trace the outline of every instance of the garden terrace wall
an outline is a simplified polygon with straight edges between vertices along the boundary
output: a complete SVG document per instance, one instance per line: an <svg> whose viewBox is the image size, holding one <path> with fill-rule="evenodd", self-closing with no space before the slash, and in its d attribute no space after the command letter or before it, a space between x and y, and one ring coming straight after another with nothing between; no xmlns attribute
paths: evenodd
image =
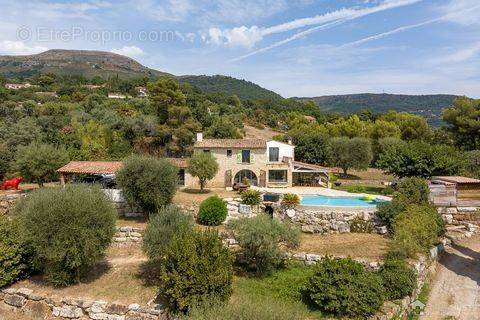
<svg viewBox="0 0 480 320"><path fill-rule="evenodd" d="M126 305L114 302L110 303L103 301L98 301L70 298L57 299L57 298L40 295L34 292L30 289L24 288L15 289L11 288L7 288L0 291L0 310L10 309L15 312L50 318L52 317L60 319L74 319L111 320L166 320L170 319L169 315L161 305L156 304L149 306L141 306L137 304Z"/></svg>
<svg viewBox="0 0 480 320"><path fill-rule="evenodd" d="M119 247L125 247L132 246L141 245L143 238L144 229L140 228L137 228L129 226L124 226L120 227L116 226L116 231L112 240L112 245Z"/></svg>
<svg viewBox="0 0 480 320"><path fill-rule="evenodd" d="M24 197L26 194L22 192L7 192L7 193L0 195L0 216L8 214L13 208L15 205L16 201L22 197Z"/></svg>
<svg viewBox="0 0 480 320"><path fill-rule="evenodd" d="M305 207L299 206L294 208L290 208L278 205L274 209L275 216L282 220L290 221L300 226L302 231L308 233L346 233L350 232L351 226L351 222L355 219L360 219L371 224L381 234L385 234L387 231L386 227L381 224L375 213L376 209L366 208L362 209L336 208L323 208Z"/></svg>

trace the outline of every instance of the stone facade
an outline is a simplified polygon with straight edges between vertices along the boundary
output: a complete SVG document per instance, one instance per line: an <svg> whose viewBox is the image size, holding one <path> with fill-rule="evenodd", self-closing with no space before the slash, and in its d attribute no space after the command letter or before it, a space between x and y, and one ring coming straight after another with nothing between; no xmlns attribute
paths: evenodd
<svg viewBox="0 0 480 320"><path fill-rule="evenodd" d="M126 305L115 302L98 301L69 298L58 299L41 295L34 292L31 289L23 288L16 289L12 288L7 288L0 291L0 310L6 308L16 312L41 317L49 318L53 317L61 319L79 319L84 320L88 319L97 320L168 320L170 317L161 305L155 304L148 306L142 306L135 304Z"/></svg>
<svg viewBox="0 0 480 320"><path fill-rule="evenodd" d="M228 214L225 222L243 217L253 217L259 214L259 213L263 213L265 209L264 205L260 205L254 206L246 205L241 203L241 198L225 198L224 200L227 205Z"/></svg>

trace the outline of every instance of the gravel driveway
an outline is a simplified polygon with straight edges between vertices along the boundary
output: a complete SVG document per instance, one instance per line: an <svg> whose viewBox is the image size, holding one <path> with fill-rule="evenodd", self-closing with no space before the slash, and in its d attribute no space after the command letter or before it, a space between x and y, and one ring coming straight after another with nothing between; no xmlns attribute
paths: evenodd
<svg viewBox="0 0 480 320"><path fill-rule="evenodd" d="M439 264L432 284L432 288L424 315L420 319L444 319L471 320L480 319L480 234L473 237L460 241L448 248L442 257Z"/></svg>

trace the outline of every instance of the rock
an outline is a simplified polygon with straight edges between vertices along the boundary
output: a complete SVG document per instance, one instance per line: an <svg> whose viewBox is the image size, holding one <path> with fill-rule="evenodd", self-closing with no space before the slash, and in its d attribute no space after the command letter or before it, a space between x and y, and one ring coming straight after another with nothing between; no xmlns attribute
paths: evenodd
<svg viewBox="0 0 480 320"><path fill-rule="evenodd" d="M26 314L30 315L35 316L35 319L48 319L48 318L51 314L51 310L49 306L44 302L36 301L27 301L26 305L22 308L22 311Z"/></svg>
<svg viewBox="0 0 480 320"><path fill-rule="evenodd" d="M288 209L286 210L286 214L289 218L293 218L296 214L296 213L295 209Z"/></svg>
<svg viewBox="0 0 480 320"><path fill-rule="evenodd" d="M454 214L458 212L457 208L453 207L448 207L445 212L448 214Z"/></svg>
<svg viewBox="0 0 480 320"><path fill-rule="evenodd" d="M448 224L452 224L453 222L453 215L451 214L443 214L442 217L445 223Z"/></svg>
<svg viewBox="0 0 480 320"><path fill-rule="evenodd" d="M122 304L116 303L111 303L106 307L105 312L109 314L123 315L129 311L128 307Z"/></svg>
<svg viewBox="0 0 480 320"><path fill-rule="evenodd" d="M107 314L107 319L110 320L125 320L125 315L118 315L114 314L114 315L109 314L108 316Z"/></svg>
<svg viewBox="0 0 480 320"><path fill-rule="evenodd" d="M157 320L159 319L158 316L154 315L146 314L147 313L144 313L140 314L126 315L125 320Z"/></svg>
<svg viewBox="0 0 480 320"><path fill-rule="evenodd" d="M104 313L107 306L107 302L103 301L94 301L91 306L90 308L90 312L97 313Z"/></svg>
<svg viewBox="0 0 480 320"><path fill-rule="evenodd" d="M45 297L41 295L33 293L32 292L29 296L28 294L28 299L34 301L40 301L45 299Z"/></svg>
<svg viewBox="0 0 480 320"><path fill-rule="evenodd" d="M67 305L79 307L82 307L84 302L83 300L73 298L65 297L67 298L63 298L62 301L64 303Z"/></svg>
<svg viewBox="0 0 480 320"><path fill-rule="evenodd" d="M479 209L475 207L459 207L458 210L460 212L475 212Z"/></svg>
<svg viewBox="0 0 480 320"><path fill-rule="evenodd" d="M131 304L128 306L128 310L133 311L137 311L140 307L140 305L138 304Z"/></svg>
<svg viewBox="0 0 480 320"><path fill-rule="evenodd" d="M9 305L20 308L21 307L22 307L25 305L26 301L25 297L18 295L15 294L11 295L6 295L4 298L4 302Z"/></svg>
<svg viewBox="0 0 480 320"><path fill-rule="evenodd" d="M127 238L125 237L117 237L113 239L115 243L116 242L126 242L127 240Z"/></svg>
<svg viewBox="0 0 480 320"><path fill-rule="evenodd" d="M307 233L312 233L316 232L313 230L315 230L313 226L311 225L302 225L301 227L301 231Z"/></svg>
<svg viewBox="0 0 480 320"><path fill-rule="evenodd" d="M304 261L306 258L306 254L304 253L296 253L292 255L293 259L298 260Z"/></svg>
<svg viewBox="0 0 480 320"><path fill-rule="evenodd" d="M13 288L5 288L7 289L3 289L2 292L6 294L16 294L17 290Z"/></svg>
<svg viewBox="0 0 480 320"><path fill-rule="evenodd" d="M249 214L253 211L252 210L251 206L243 204L240 204L238 210L241 214Z"/></svg>
<svg viewBox="0 0 480 320"><path fill-rule="evenodd" d="M89 317L94 320L108 320L108 314L104 313L89 313Z"/></svg>
<svg viewBox="0 0 480 320"><path fill-rule="evenodd" d="M120 231L125 232L131 232L133 228L129 226L123 226L125 227L120 227Z"/></svg>
<svg viewBox="0 0 480 320"><path fill-rule="evenodd" d="M468 231L471 232L475 232L478 228L478 226L470 223L468 223L467 226L466 225Z"/></svg>
<svg viewBox="0 0 480 320"><path fill-rule="evenodd" d="M465 237L470 238L472 237L473 233L473 232L468 231L464 233Z"/></svg>
<svg viewBox="0 0 480 320"><path fill-rule="evenodd" d="M27 298L29 295L33 293L33 290L26 288L20 288L17 290L17 294L19 295Z"/></svg>
<svg viewBox="0 0 480 320"><path fill-rule="evenodd" d="M321 260L322 258L322 256L317 254L306 254L306 261L312 261L316 262Z"/></svg>
<svg viewBox="0 0 480 320"><path fill-rule="evenodd" d="M231 204L227 205L227 210L229 211L238 212L238 206L230 205Z"/></svg>
<svg viewBox="0 0 480 320"><path fill-rule="evenodd" d="M387 234L388 232L387 226L380 226L376 228L378 233L382 235Z"/></svg>
<svg viewBox="0 0 480 320"><path fill-rule="evenodd" d="M62 307L54 307L52 312L54 316L66 318L71 319L75 319L80 318L83 314L83 312L81 308L75 306L71 306L65 305Z"/></svg>
<svg viewBox="0 0 480 320"><path fill-rule="evenodd" d="M142 234L137 232L133 232L133 230L130 234L131 237L138 237L138 238L142 237Z"/></svg>

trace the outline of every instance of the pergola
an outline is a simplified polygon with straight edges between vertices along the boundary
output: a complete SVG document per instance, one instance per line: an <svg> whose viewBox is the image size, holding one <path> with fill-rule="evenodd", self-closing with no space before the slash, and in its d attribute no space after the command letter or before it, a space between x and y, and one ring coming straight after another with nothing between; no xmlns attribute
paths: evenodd
<svg viewBox="0 0 480 320"><path fill-rule="evenodd" d="M298 186L323 186L329 188L330 186L330 171L328 168L316 165L310 164L305 163L297 161L293 161L292 163L294 167L293 170L293 185Z"/></svg>

